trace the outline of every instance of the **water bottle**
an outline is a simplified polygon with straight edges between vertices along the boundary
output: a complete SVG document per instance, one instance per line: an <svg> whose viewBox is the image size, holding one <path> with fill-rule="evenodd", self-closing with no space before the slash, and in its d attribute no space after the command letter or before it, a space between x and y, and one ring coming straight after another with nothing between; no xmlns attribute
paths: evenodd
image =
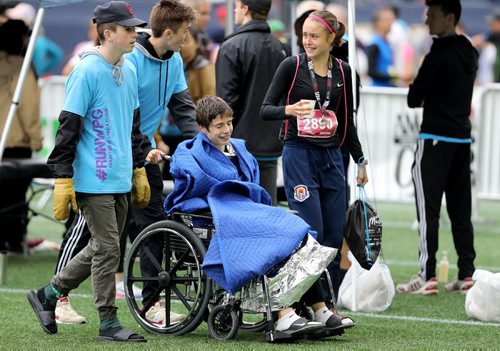
<svg viewBox="0 0 500 351"><path fill-rule="evenodd" d="M438 282L441 283L447 283L448 281L448 272L449 268L448 253L447 251L443 251L443 255L439 263L438 270Z"/></svg>

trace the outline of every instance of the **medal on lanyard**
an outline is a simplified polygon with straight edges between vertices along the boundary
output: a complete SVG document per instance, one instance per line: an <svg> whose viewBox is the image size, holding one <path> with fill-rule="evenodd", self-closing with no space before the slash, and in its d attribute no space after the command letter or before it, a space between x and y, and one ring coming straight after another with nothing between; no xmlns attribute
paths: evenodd
<svg viewBox="0 0 500 351"><path fill-rule="evenodd" d="M324 118L326 109L329 105L330 101L330 94L332 86L332 61L331 56L329 56L327 76L327 90L324 103L322 105L321 103L319 90L317 82L315 75L312 61L307 54L307 59L308 67L310 74L314 91L315 97L321 110L321 117L319 121L320 125L327 127L328 121Z"/></svg>

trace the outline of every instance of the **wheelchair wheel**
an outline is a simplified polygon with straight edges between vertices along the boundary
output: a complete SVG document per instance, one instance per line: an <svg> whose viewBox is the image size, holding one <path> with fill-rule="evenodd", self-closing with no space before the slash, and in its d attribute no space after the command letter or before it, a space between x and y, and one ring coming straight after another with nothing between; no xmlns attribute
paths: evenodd
<svg viewBox="0 0 500 351"><path fill-rule="evenodd" d="M261 313L243 312L240 308L236 308L236 313L238 317L239 329L252 332L259 332L265 329L267 324L266 318L265 314ZM224 302L224 298L227 293L222 289L217 289L214 294L214 300L209 307L211 310L217 306L221 306ZM208 323L208 316L207 321Z"/></svg>
<svg viewBox="0 0 500 351"><path fill-rule="evenodd" d="M250 313L239 310L237 313L238 317L239 325L239 329L252 332L259 332L265 330L267 324L266 315L263 313Z"/></svg>
<svg viewBox="0 0 500 351"><path fill-rule="evenodd" d="M196 329L202 321L211 295L211 281L201 272L201 266L206 251L201 239L194 234L188 226L169 220L165 220L151 225L142 231L133 243L126 258L125 271L125 293L128 306L133 316L140 326L147 331L155 334L182 335ZM143 297L149 297L143 300L133 295L133 284L141 288Z"/></svg>
<svg viewBox="0 0 500 351"><path fill-rule="evenodd" d="M238 331L238 327L239 323L238 316L236 312L231 305L218 305L210 312L208 320L208 328L209 334L213 339L218 340L228 340L233 339L236 335Z"/></svg>

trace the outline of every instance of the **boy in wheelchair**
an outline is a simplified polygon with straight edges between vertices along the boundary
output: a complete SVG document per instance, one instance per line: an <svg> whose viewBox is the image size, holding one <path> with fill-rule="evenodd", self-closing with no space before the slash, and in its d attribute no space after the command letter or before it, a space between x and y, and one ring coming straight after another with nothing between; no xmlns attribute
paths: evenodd
<svg viewBox="0 0 500 351"><path fill-rule="evenodd" d="M196 107L197 122L201 132L194 139L180 143L169 169L174 178L174 191L165 199L165 212L170 213L178 212L191 213L211 209L218 238L212 241L205 257L203 267L205 274L230 293L237 291L252 277L243 276L240 270L234 269L233 275L234 281L230 281L230 269L244 261L259 260L260 256L272 259L259 269L252 267L254 275L262 275L271 267L289 255L298 245L310 228L299 216L292 216L281 209L271 206L270 196L259 185L259 175L257 162L245 147L243 140L231 139L233 114L231 108L219 97L209 96L200 100ZM288 334L321 337L341 334L343 329L355 325L351 318L343 318L326 307L317 282L303 295L303 303L312 307L316 321L311 321L298 315L292 307L279 311L279 318L275 330ZM252 244L257 248L250 259L242 254ZM227 256L236 255L230 265L221 268L221 261L230 262ZM228 242L220 242L225 239L224 234L229 232L231 237ZM267 221L264 229L258 225L262 221Z"/></svg>

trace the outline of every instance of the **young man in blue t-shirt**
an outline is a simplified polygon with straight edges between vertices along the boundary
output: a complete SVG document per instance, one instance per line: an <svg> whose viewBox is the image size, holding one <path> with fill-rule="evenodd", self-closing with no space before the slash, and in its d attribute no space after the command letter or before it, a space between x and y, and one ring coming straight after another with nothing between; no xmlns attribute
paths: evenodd
<svg viewBox="0 0 500 351"><path fill-rule="evenodd" d="M65 220L69 214L69 204L75 211L79 206L86 219L92 236L87 246L77 255L45 286L36 291L28 292L27 297L44 331L49 334L58 333L54 313L57 299L77 287L92 274L95 303L100 317L99 340L110 340L134 342L147 341L143 337L121 326L117 316L117 308L115 302L115 275L120 255L119 241L125 222L128 207L127 194L132 190L132 202L139 207L144 207L149 203L150 191L144 167L144 157L141 145L149 142L140 132L139 100L137 90L138 80L134 66L123 58L124 54L132 51L137 36L135 26L145 26L146 22L136 18L130 5L123 1L112 1L94 8L94 16L101 45L82 54L82 59L68 78L64 105L59 118L60 126L57 133L55 147L48 160L55 179L54 198L54 219ZM156 156L153 152L148 154L147 161L155 161Z"/></svg>
<svg viewBox="0 0 500 351"><path fill-rule="evenodd" d="M185 79L182 60L179 51L185 40L191 24L195 19L194 11L189 7L174 0L161 0L152 9L150 19L151 35L145 32L139 33L133 51L124 56L135 67L139 81L137 86L140 109L141 121L140 128L155 147L154 134L160 123L161 119L169 109L184 138L192 138L199 132L195 118L195 111ZM131 208L129 216L133 217L137 230L141 231L148 226L166 218L163 209L163 181L160 169L156 162L161 162L160 150L154 150L156 158L154 162L145 165L146 174L151 188L151 202L143 209ZM84 217L79 210L73 223L65 235L58 260L57 271L66 265L68 260L86 245L91 236ZM165 322L165 309L160 307L159 296L155 296L156 284L147 282L142 290L143 306L149 306L145 317L151 322L160 325ZM60 300L65 302L55 311L59 323L80 323L84 318L76 314L65 297ZM141 262L144 276L155 276L157 273L149 258L145 257ZM148 246L155 257L160 261L162 253L161 246L151 242ZM117 294L124 295L124 284L117 281ZM182 317L171 312L170 322L176 322ZM118 272L123 272L123 256L119 266ZM122 239L122 256L124 251L126 235ZM144 155L150 150L146 149ZM115 276L119 279L119 273Z"/></svg>

